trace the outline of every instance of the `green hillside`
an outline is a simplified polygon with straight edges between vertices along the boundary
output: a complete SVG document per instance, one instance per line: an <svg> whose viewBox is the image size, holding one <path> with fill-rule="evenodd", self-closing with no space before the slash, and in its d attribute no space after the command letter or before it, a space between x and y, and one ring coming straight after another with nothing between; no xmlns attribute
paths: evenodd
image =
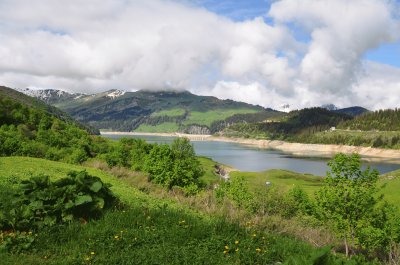
<svg viewBox="0 0 400 265"><path fill-rule="evenodd" d="M283 140L291 142L322 144L337 144L381 148L400 149L400 109L392 109L370 112L358 107L339 110L331 111L321 108L316 108L304 109L290 112L285 116L280 116L259 121L255 120L247 123L234 123L230 126L225 127L220 134L230 137L261 138L262 139ZM363 114L357 115L353 114L360 111Z"/></svg>
<svg viewBox="0 0 400 265"><path fill-rule="evenodd" d="M2 87L0 89L0 156L20 155L46 158L52 160L60 160L72 162L81 162L96 155L99 151L99 147L104 141L95 136L91 135L92 131L79 124L67 115L53 107L48 106L42 102L8 88Z"/></svg>
<svg viewBox="0 0 400 265"><path fill-rule="evenodd" d="M311 262L315 257L324 253L330 262L325 264L333 264L334 260L340 261L324 251L318 250L308 245L292 238L264 231L253 225L242 226L235 222L228 221L223 218L191 210L187 207L171 200L158 199L139 191L122 179L117 179L111 175L95 169L39 159L18 157L0 158L0 191L11 188L16 179L26 179L32 174L48 174L54 179L62 178L69 170L86 170L91 174L98 176L105 182L113 184L112 190L127 206L122 210L114 210L107 213L101 219L84 224L80 222L74 222L66 226L61 226L56 229L44 229L38 233L33 233L34 240L31 247L35 251L28 251L9 253L0 250L0 257L3 264L131 264L267 264L292 260L303 260L304 264ZM16 171L14 164L20 165Z"/></svg>
<svg viewBox="0 0 400 265"><path fill-rule="evenodd" d="M314 134L304 141L313 143L334 144L342 144L358 146L367 146L379 148L400 149L400 109L388 109L386 110L380 110L372 112L366 112L351 119L342 121L336 125L336 130L330 131L322 131Z"/></svg>
<svg viewBox="0 0 400 265"><path fill-rule="evenodd" d="M274 118L268 121L243 124L235 124L225 129L222 133L227 136L252 137L261 137L269 139L278 139L291 141L295 141L321 131L327 130L343 121L351 119L351 116L330 111L323 108L308 108L310 109L305 109L293 111L280 118Z"/></svg>
<svg viewBox="0 0 400 265"><path fill-rule="evenodd" d="M24 94L8 87L0 86L0 98L7 99L14 101L31 108L40 110L65 122L74 124L76 126L87 131L92 134L99 134L98 130L85 124L77 122L76 120L66 113L55 107L47 104L42 101Z"/></svg>
<svg viewBox="0 0 400 265"><path fill-rule="evenodd" d="M110 91L62 102L62 103L54 105L67 112L80 121L91 125L99 129L104 129L120 131L129 131L166 132L177 131L191 133L207 134L214 133L216 128L215 123L221 124L218 128L225 125L225 120L230 118L238 114L244 114L238 122L244 122L248 121L246 114L254 114L259 113L263 114L265 118L283 115L279 112L245 103L228 100L221 100L214 97L202 96L197 96L186 91L182 92L151 92L147 91L127 92L117 97L109 97Z"/></svg>
<svg viewBox="0 0 400 265"><path fill-rule="evenodd" d="M380 110L372 112L368 112L358 116L353 119L339 124L338 128L351 130L372 131L400 131L400 109L388 109L384 110Z"/></svg>

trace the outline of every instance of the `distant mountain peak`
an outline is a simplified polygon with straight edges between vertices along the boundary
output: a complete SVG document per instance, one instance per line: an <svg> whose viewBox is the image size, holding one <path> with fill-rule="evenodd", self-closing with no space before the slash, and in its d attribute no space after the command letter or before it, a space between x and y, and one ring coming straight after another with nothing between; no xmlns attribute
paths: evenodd
<svg viewBox="0 0 400 265"><path fill-rule="evenodd" d="M107 97L114 99L119 97L125 94L126 92L126 91L115 89L114 89L104 92L107 93L106 96Z"/></svg>
<svg viewBox="0 0 400 265"><path fill-rule="evenodd" d="M14 89L24 94L41 100L48 104L53 104L72 99L77 99L81 97L86 96L86 94L80 93L71 93L63 90L55 89L40 89L25 88L21 89Z"/></svg>
<svg viewBox="0 0 400 265"><path fill-rule="evenodd" d="M338 107L333 104L323 104L325 105L321 105L321 109L322 108L326 109L330 111L334 111L338 110Z"/></svg>

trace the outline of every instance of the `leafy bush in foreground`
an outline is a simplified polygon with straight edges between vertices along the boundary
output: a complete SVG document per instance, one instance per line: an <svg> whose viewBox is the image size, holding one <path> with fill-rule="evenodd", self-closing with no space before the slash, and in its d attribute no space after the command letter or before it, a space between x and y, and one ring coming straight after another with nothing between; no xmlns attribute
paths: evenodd
<svg viewBox="0 0 400 265"><path fill-rule="evenodd" d="M48 176L36 176L21 182L18 189L14 193L14 200L10 202L0 202L1 211L0 216L0 228L5 229L10 229L25 231L67 222L71 221L75 218L84 218L84 219L101 216L103 210L111 207L117 202L117 198L113 194L109 188L110 184L104 184L100 178L89 175L86 171L79 172L70 172L67 177L51 183Z"/></svg>
<svg viewBox="0 0 400 265"><path fill-rule="evenodd" d="M380 194L379 188L377 184L379 175L378 171L368 169L362 171L360 157L358 154L347 155L343 154L337 154L329 163L331 171L327 173L324 186L316 193L316 201L320 218L324 221L332 224L339 237L343 239L346 255L362 252L374 257L384 258L384 255L388 255L388 259L391 259L393 247L398 248L399 244L400 232L399 228L400 220L396 207L385 202Z"/></svg>

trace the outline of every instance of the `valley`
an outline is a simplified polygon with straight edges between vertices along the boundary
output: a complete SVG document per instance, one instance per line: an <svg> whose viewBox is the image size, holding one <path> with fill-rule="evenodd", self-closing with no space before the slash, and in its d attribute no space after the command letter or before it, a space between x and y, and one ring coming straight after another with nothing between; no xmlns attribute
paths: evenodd
<svg viewBox="0 0 400 265"><path fill-rule="evenodd" d="M400 265L400 0L154 0L146 1L124 0L56 1L0 0L0 265L289 265Z"/></svg>
<svg viewBox="0 0 400 265"><path fill-rule="evenodd" d="M299 143L295 141L323 134L358 133L350 122L354 120L359 125L370 113L356 116L315 108L285 113L246 104L206 97L199 97L188 93L166 92L110 93L94 96L90 111L83 102L87 96L67 97L63 103L70 106L69 114L45 104L42 100L66 95L62 93L43 92L48 96L39 100L2 86L0 93L1 122L0 133L0 224L1 229L0 256L7 264L39 264L120 262L135 259L144 263L163 262L184 263L189 259L197 265L211 260L218 264L281 262L297 260L306 264L315 264L315 257L323 257L327 260L324 264L362 260L359 264L368 264L372 261L366 253L347 256L341 250L343 243L331 223L324 214L329 209L322 203L326 198L325 191L336 190L328 187L335 165L359 178L371 178L371 197L385 196L384 207L373 202L370 218L378 218L378 211L392 211L394 216L381 221L391 229L373 226L383 234L377 240L387 239L396 228L395 219L400 210L394 208L400 201L397 191L400 187L398 152L395 145L383 148L342 145ZM136 115L145 109L148 114L134 118L147 120L131 132L100 130L100 136L94 134L104 116L115 117L126 111L132 114L132 108L117 107L123 97L128 97L124 103L135 105ZM54 204L53 194L59 194L63 199ZM181 243L187 245L184 255L173 255L182 251ZM81 117L94 118L98 110L99 123ZM167 244L173 251L159 253ZM382 244L370 250L382 252ZM367 239L360 238L364 247L368 245ZM161 239L165 241L158 247L153 246ZM175 98L174 108L167 103ZM71 116L81 114L77 122ZM111 114L113 107L122 111ZM217 131L214 135L209 134L212 127ZM360 245L351 245L351 249L357 250ZM144 101L144 105L138 108L136 103ZM365 165L371 165L373 170L366 169ZM81 207L87 207L84 213L80 211ZM290 252L284 251L289 244Z"/></svg>

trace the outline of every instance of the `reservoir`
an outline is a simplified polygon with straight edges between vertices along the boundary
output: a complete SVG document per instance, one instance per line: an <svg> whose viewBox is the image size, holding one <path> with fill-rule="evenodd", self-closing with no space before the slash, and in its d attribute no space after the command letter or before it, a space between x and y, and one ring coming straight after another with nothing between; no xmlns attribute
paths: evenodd
<svg viewBox="0 0 400 265"><path fill-rule="evenodd" d="M205 156L210 158L217 162L227 165L242 171L246 171L257 172L272 169L283 169L303 173L307 173L320 176L325 176L328 169L327 162L330 160L326 158L310 157L302 157L294 156L284 152L275 150L263 149L238 143L210 141L192 141L196 154L200 156ZM124 137L131 137L143 139L151 143L171 143L175 137L157 136L119 135L105 134L103 136L114 139L118 139ZM389 172L400 168L400 164L377 162L367 162L371 167L378 170L381 174Z"/></svg>

